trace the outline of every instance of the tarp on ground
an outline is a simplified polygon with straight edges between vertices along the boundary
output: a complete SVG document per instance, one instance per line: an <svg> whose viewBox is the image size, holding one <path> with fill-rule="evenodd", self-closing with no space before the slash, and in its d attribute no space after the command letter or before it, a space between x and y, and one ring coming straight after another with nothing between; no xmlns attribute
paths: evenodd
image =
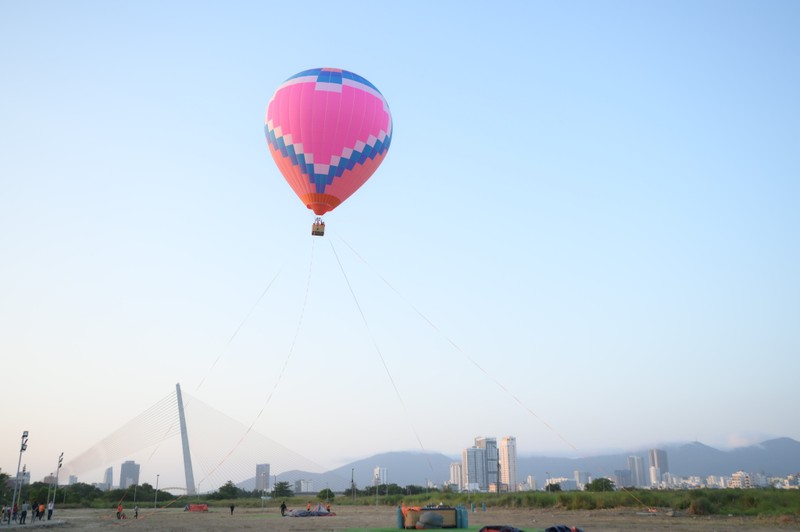
<svg viewBox="0 0 800 532"><path fill-rule="evenodd" d="M323 504L319 503L318 505L310 510L304 509L294 509L289 511L286 515L290 517L298 517L321 516L333 516L337 515L333 512L329 512Z"/></svg>

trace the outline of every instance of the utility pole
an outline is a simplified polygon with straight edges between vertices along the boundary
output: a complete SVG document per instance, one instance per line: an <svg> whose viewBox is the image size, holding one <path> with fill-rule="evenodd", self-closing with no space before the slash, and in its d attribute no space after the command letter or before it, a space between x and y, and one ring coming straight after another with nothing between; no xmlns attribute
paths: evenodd
<svg viewBox="0 0 800 532"><path fill-rule="evenodd" d="M21 491L20 470L21 460L23 452L27 449L28 431L26 430L22 434L18 465L16 476L16 481L11 504L12 512L17 500L17 494L19 491L20 498L21 500Z"/></svg>
<svg viewBox="0 0 800 532"><path fill-rule="evenodd" d="M59 473L63 463L63 458L64 454L62 451L61 453L58 460L58 465L57 465L55 485L53 492L53 500L52 502L53 506L55 505L56 495L58 484Z"/></svg>

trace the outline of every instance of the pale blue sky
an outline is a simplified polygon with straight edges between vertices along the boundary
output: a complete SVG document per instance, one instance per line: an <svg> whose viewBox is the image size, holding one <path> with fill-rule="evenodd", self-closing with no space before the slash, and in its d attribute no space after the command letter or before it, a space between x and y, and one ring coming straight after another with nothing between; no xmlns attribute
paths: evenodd
<svg viewBox="0 0 800 532"><path fill-rule="evenodd" d="M73 457L169 393L176 382L210 405L326 466L388 450L421 449L457 454L478 435L516 436L520 453L579 453L691 439L723 447L781 435L800 439L796 394L800 362L800 208L800 67L800 5L796 2L574 2L436 3L282 2L3 2L0 6L0 343L5 421L0 428L0 468L14 471L21 430L32 432L25 459L37 480L49 471L59 452ZM263 134L265 106L278 84L300 70L324 66L345 68L369 79L386 97L394 116L394 139L384 165L362 189L328 217L324 240L308 235L313 216L292 193L270 158ZM230 345L229 340L273 277L274 282Z"/></svg>

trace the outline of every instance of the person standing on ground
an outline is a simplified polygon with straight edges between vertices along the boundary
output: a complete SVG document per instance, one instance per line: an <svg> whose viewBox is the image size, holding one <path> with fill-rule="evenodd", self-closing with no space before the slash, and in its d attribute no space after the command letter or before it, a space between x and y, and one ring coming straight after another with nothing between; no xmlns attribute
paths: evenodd
<svg viewBox="0 0 800 532"><path fill-rule="evenodd" d="M24 524L26 523L26 519L29 507L29 504L26 500L26 502L22 504L20 518L20 524Z"/></svg>
<svg viewBox="0 0 800 532"><path fill-rule="evenodd" d="M54 506L54 502L52 501L48 503L47 520L50 521L53 513Z"/></svg>
<svg viewBox="0 0 800 532"><path fill-rule="evenodd" d="M235 504L231 504L230 507L230 511L231 515L233 515L235 506L233 505Z"/></svg>
<svg viewBox="0 0 800 532"><path fill-rule="evenodd" d="M286 515L285 514L287 507L285 503L285 501L283 501L280 506L281 515L282 517Z"/></svg>

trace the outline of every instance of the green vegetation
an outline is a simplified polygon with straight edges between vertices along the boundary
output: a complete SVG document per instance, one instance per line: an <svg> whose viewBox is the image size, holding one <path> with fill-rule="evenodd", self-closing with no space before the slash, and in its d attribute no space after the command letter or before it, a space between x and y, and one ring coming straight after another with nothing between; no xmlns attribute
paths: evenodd
<svg viewBox="0 0 800 532"><path fill-rule="evenodd" d="M403 489L404 493L384 495L385 489L379 489L378 504L418 506L443 503L450 506L462 505L466 507L535 508L551 508L565 510L581 510L627 508L644 511L653 507L663 511L673 510L693 515L726 515L771 517L788 515L800 517L800 490L760 489L741 490L737 489L667 490L613 490L613 483L607 479L596 479L602 481L592 486L600 491L538 491L495 494L491 493L457 493L446 490ZM367 506L377 504L373 489L359 492L356 497L340 495L336 501L339 506L352 504Z"/></svg>
<svg viewBox="0 0 800 532"><path fill-rule="evenodd" d="M289 482L283 481L276 483L271 494L273 498L285 498L292 497L294 494Z"/></svg>
<svg viewBox="0 0 800 532"><path fill-rule="evenodd" d="M601 477L593 480L585 486L585 491L595 492L599 492L614 491L615 487L614 482L607 478Z"/></svg>
<svg viewBox="0 0 800 532"><path fill-rule="evenodd" d="M288 482L279 482L267 500L261 498L262 492L242 490L229 481L212 493L188 496L158 490L158 507L179 507L191 503L204 503L217 507L226 507L232 504L241 507L277 509L282 500L291 508L304 508L310 500L328 501L338 506L424 506L430 504L460 505L470 508L550 508L564 510L583 510L625 508L643 511L652 507L664 511L672 510L698 516L713 515L728 515L762 517L790 516L800 519L800 490L759 489L640 490L627 489L615 490L612 481L600 477L588 485L586 491L535 491L508 493L464 493L413 486L402 487L392 484L335 494L326 488L314 495L293 493ZM59 486L56 505L63 507L115 508L120 501L127 509L137 504L144 509L155 504L155 489L148 483L128 488L104 491L88 484L78 483L70 486ZM22 500L46 500L52 487L41 482L23 486ZM5 498L10 502L10 490L6 489ZM3 480L0 473L0 486L8 486Z"/></svg>

